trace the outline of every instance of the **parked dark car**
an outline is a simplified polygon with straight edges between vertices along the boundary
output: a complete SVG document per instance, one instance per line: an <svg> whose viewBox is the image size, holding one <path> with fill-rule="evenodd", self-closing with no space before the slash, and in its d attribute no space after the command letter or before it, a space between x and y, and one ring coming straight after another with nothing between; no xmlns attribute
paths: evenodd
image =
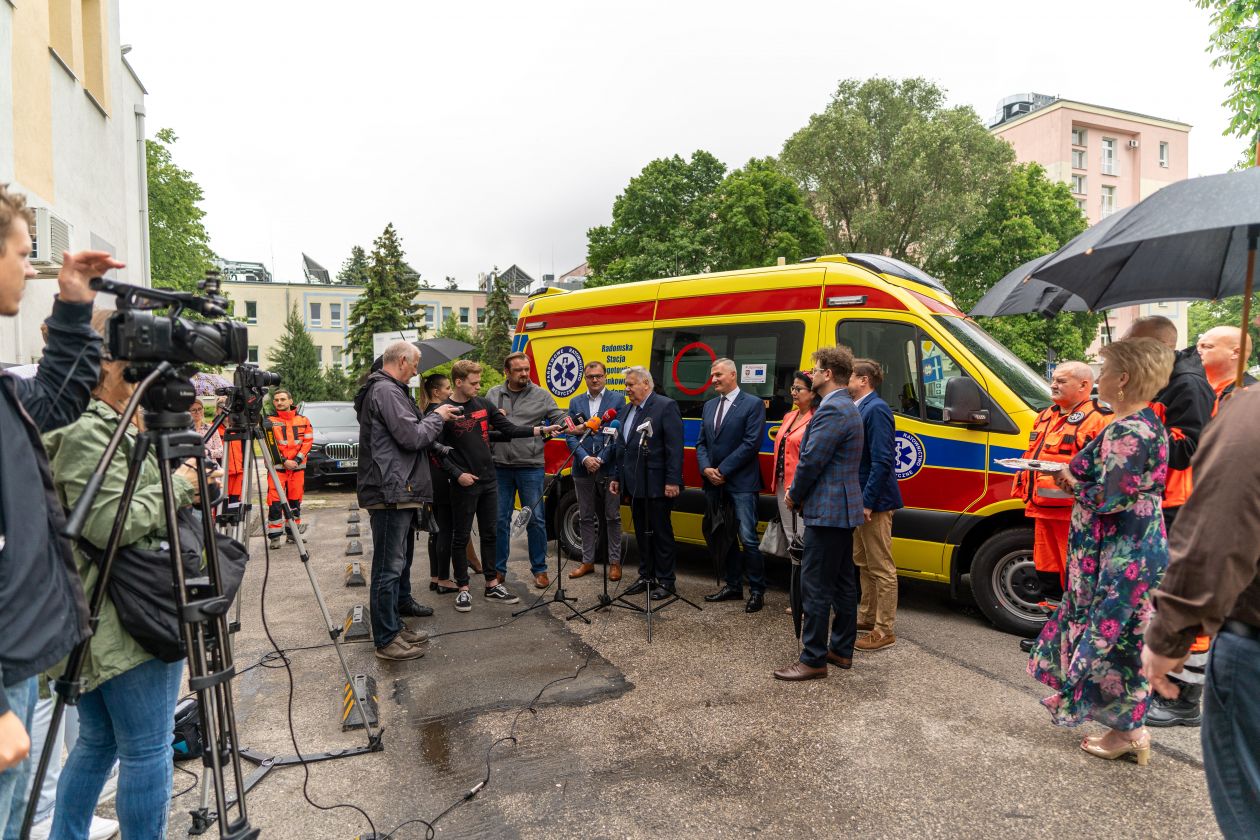
<svg viewBox="0 0 1260 840"><path fill-rule="evenodd" d="M298 412L308 418L312 426L314 439L308 461L306 476L308 482L335 480L355 481L357 475L359 427L353 404L349 402L308 402L299 405Z"/></svg>

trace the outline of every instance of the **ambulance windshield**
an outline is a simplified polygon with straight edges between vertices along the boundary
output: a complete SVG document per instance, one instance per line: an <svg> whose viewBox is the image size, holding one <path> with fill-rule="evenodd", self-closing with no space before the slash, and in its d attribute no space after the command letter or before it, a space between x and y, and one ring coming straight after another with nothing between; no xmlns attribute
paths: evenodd
<svg viewBox="0 0 1260 840"><path fill-rule="evenodd" d="M973 321L955 316L940 315L936 318L950 333L997 376L1022 400L1035 411L1043 410L1052 404L1048 383L1016 356L990 336Z"/></svg>

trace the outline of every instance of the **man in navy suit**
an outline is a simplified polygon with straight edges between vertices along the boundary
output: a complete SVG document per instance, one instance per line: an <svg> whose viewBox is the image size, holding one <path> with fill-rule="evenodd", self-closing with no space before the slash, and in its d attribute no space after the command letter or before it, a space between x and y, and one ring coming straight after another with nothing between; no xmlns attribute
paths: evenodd
<svg viewBox="0 0 1260 840"><path fill-rule="evenodd" d="M857 595L856 569L853 563L853 529L863 522L863 495L858 473L865 439L861 418L845 388L852 374L853 356L847 348L832 346L813 352L812 382L821 402L805 431L795 475L784 499L790 509L802 511L806 528L801 569L804 615L802 634L803 649L798 662L774 672L775 679L795 681L827 677L828 662L846 670L851 667L856 633Z"/></svg>
<svg viewBox="0 0 1260 840"><path fill-rule="evenodd" d="M608 576L609 581L619 581L621 577L621 554L622 530L619 499L603 489L612 476L620 448L619 436L616 429L604 428L581 436L568 435L566 441L573 455L572 472L579 510L582 546L582 563L568 575L577 579L593 571L601 515L606 525ZM605 387L606 367L601 361L591 361L585 365L584 376L589 391L573 397L569 405L569 415L577 423L579 415L587 419L602 417L611 409L619 416L624 413L625 402L620 393L608 391Z"/></svg>
<svg viewBox="0 0 1260 840"><path fill-rule="evenodd" d="M854 562L859 571L861 597L856 628L865 634L856 641L855 648L862 651L879 650L895 644L894 624L898 593L896 567L892 554L891 531L893 512L903 506L895 471L895 425L891 409L878 393L882 380L882 368L875 360L856 359L847 389L859 411L864 427L864 444L859 470L863 496L864 522L854 532Z"/></svg>
<svg viewBox="0 0 1260 840"><path fill-rule="evenodd" d="M703 476L706 494L712 498L727 493L733 504L738 524L738 542L742 544L750 592L745 612L754 613L762 609L765 589L764 568L757 531L757 501L762 482L758 453L765 426L765 408L762 400L738 387L736 363L723 357L713 363L710 375L717 398L708 400L703 406L701 431L696 446L696 457ZM709 602L743 599L739 547L732 542L726 561L726 584L717 592L704 597Z"/></svg>
<svg viewBox="0 0 1260 840"><path fill-rule="evenodd" d="M622 594L629 596L641 594L650 586L652 600L663 600L675 590L675 566L676 548L670 512L682 486L683 449L683 427L680 409L675 401L654 392L653 378L645 368L634 366L624 370L625 391L628 404L621 429L622 452L609 489L617 497L623 489L629 498L640 559L639 579Z"/></svg>

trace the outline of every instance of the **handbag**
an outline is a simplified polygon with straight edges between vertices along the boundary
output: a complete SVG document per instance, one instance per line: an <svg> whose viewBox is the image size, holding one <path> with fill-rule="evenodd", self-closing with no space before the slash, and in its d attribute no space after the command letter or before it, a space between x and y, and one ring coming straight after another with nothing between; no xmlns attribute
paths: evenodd
<svg viewBox="0 0 1260 840"><path fill-rule="evenodd" d="M415 531L428 534L438 534L440 530L439 525L433 512L432 505L425 503L417 511L414 523Z"/></svg>
<svg viewBox="0 0 1260 840"><path fill-rule="evenodd" d="M759 544L759 548L762 554L768 554L776 557L789 558L789 546L786 534L780 519L776 518L768 523Z"/></svg>

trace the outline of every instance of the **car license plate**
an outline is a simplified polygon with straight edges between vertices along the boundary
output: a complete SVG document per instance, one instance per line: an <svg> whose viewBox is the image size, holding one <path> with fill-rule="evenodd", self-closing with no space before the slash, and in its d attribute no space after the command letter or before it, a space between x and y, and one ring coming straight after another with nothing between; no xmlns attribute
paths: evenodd
<svg viewBox="0 0 1260 840"><path fill-rule="evenodd" d="M351 460L345 460L336 462L337 468L340 469L357 469L358 462L356 458Z"/></svg>

